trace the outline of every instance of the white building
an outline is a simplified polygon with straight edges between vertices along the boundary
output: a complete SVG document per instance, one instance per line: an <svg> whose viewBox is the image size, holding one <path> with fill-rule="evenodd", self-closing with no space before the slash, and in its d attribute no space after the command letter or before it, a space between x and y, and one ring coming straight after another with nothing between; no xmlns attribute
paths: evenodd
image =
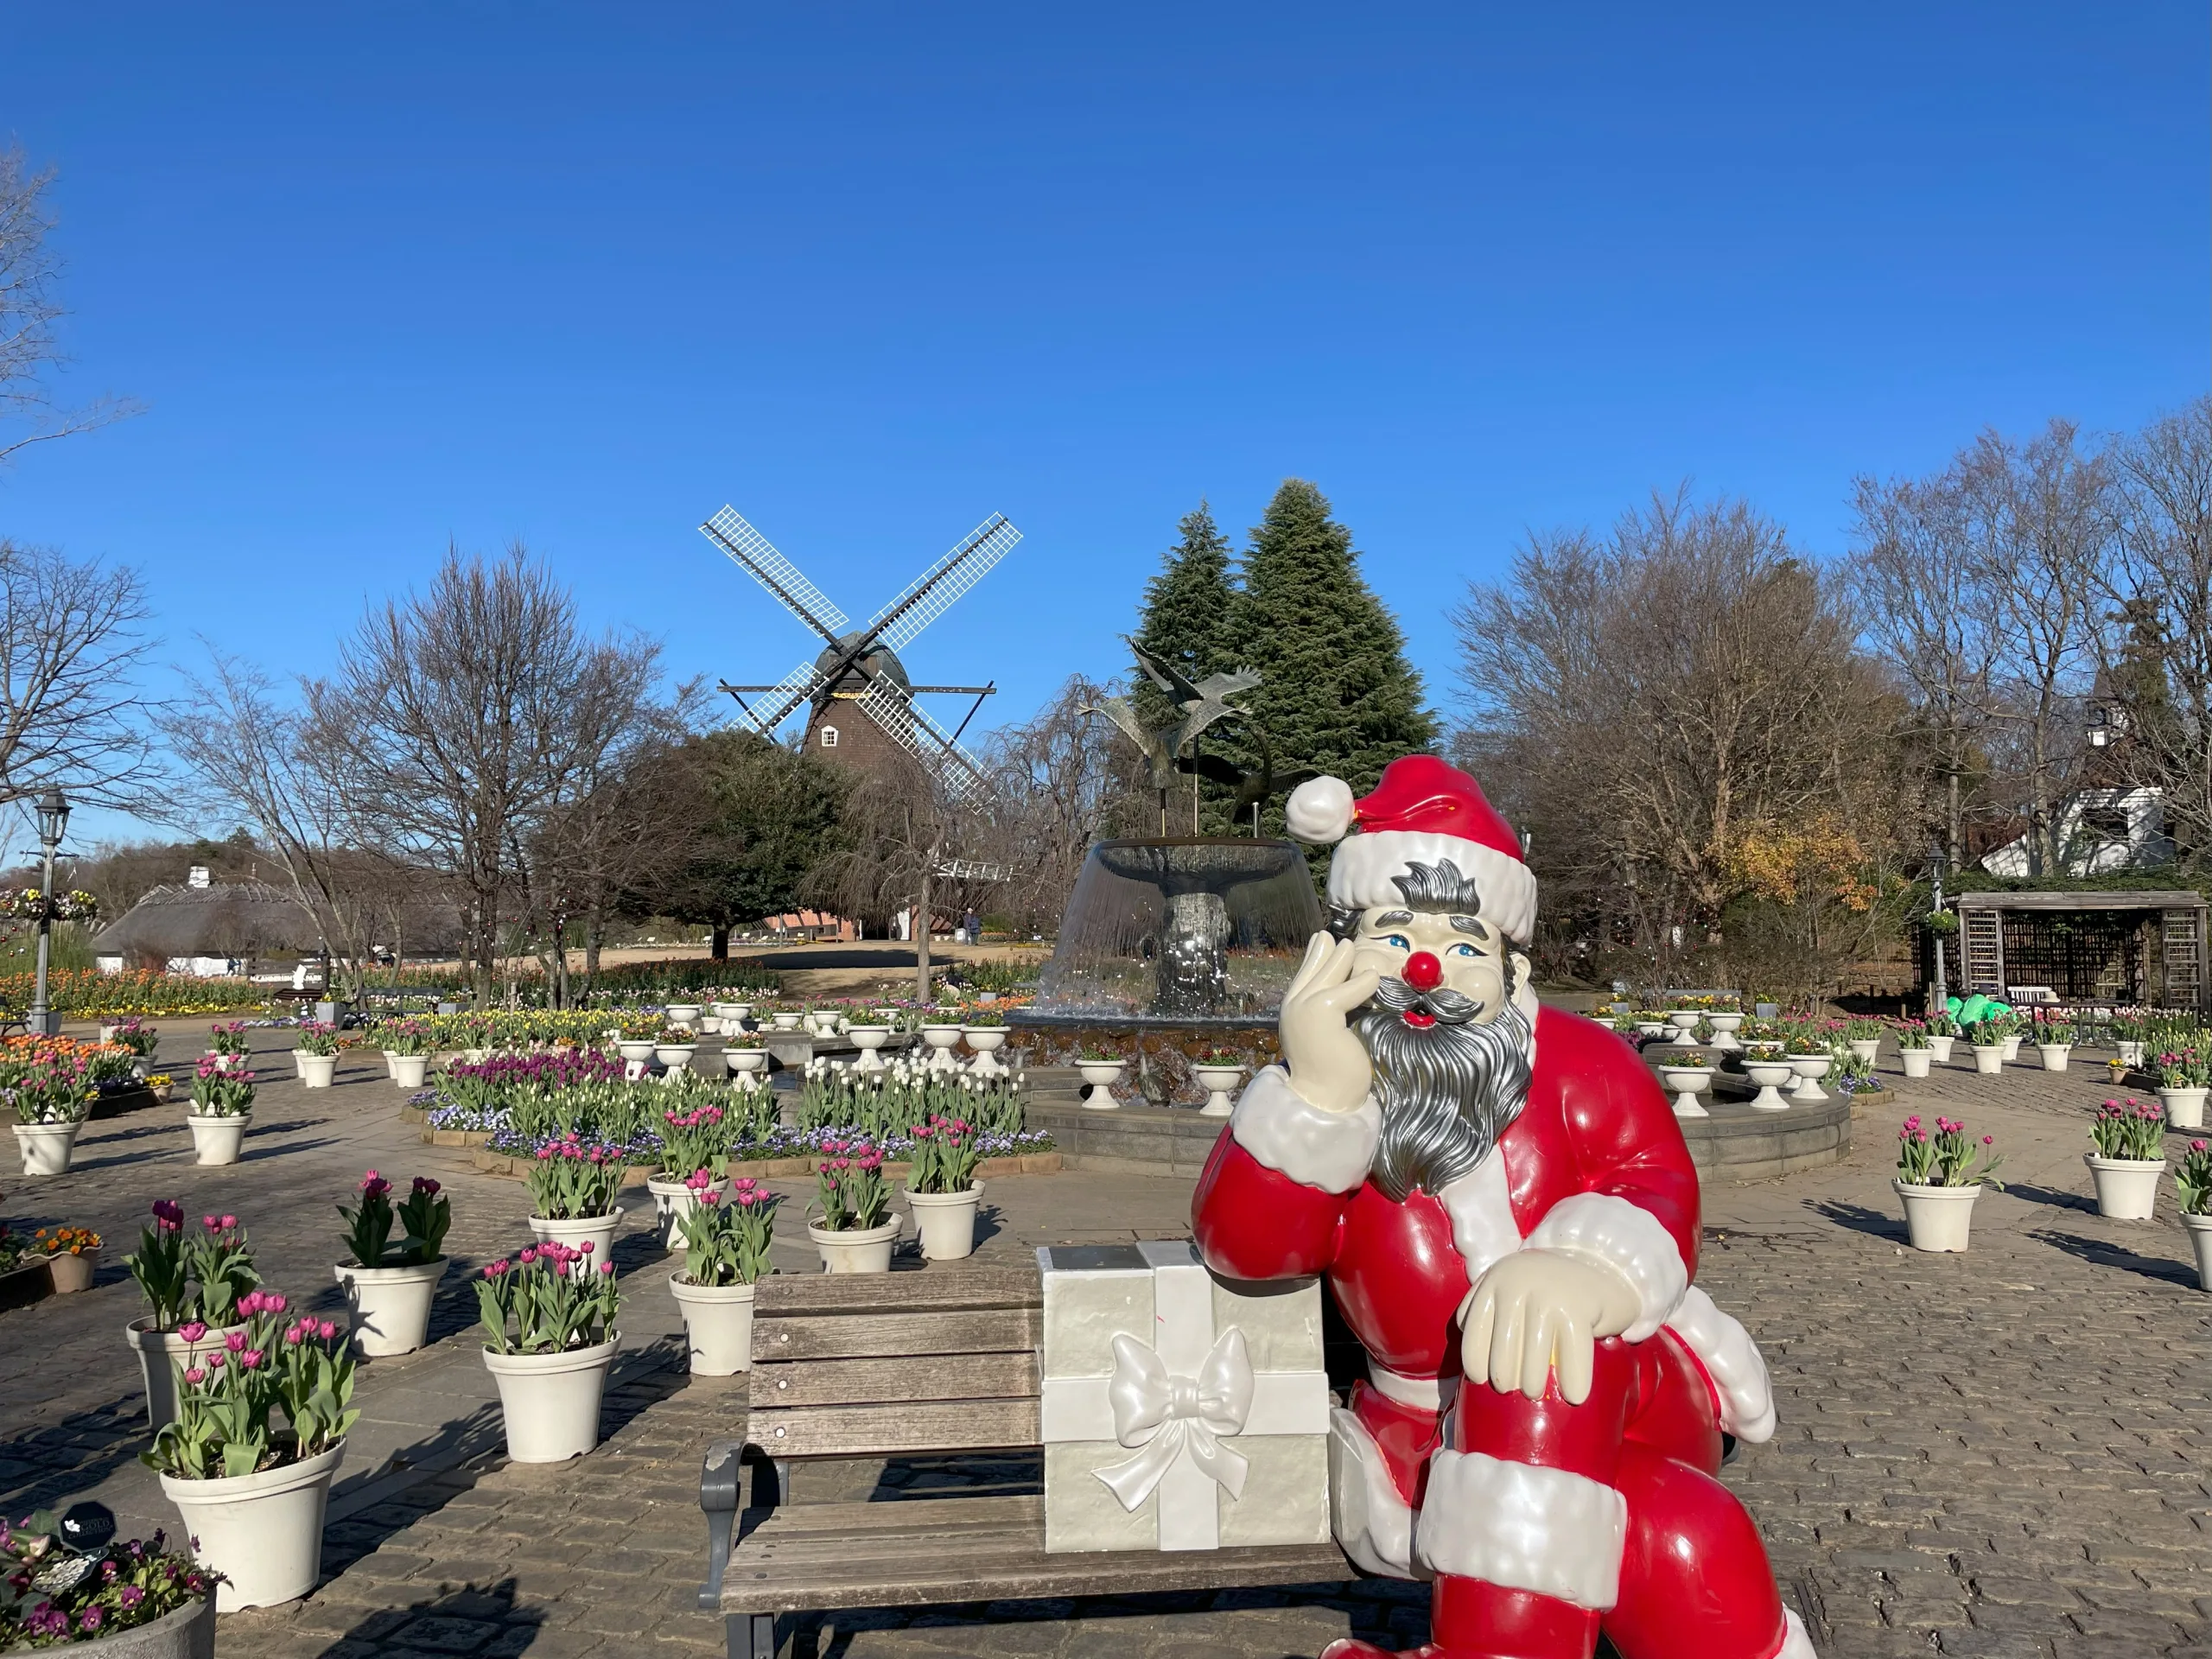
<svg viewBox="0 0 2212 1659"><path fill-rule="evenodd" d="M2153 787L2082 791L2069 798L2057 808L2057 836L2063 868L2044 872L2047 875L2089 876L2130 868L2162 866L2174 861L2175 845L2164 829L2162 791ZM2024 878L2031 874L2028 838L2024 835L1993 850L1980 861L1983 870L2001 878Z"/></svg>

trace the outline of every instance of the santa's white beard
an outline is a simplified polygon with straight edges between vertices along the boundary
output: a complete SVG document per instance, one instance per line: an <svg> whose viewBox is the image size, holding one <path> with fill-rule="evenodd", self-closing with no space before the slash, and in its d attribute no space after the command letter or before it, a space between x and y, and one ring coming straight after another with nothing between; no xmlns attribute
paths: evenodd
<svg viewBox="0 0 2212 1659"><path fill-rule="evenodd" d="M1533 1028L1528 1018L1510 1001L1489 1024L1473 1024L1470 1000L1440 990L1424 997L1400 982L1385 982L1376 1007L1360 1017L1357 1031L1373 1061L1375 1090L1383 1122L1370 1177L1388 1197L1402 1202L1416 1186L1433 1194L1476 1168L1524 1106L1533 1077ZM1406 1007L1431 1014L1437 1023L1427 1027L1408 1026L1402 1015Z"/></svg>

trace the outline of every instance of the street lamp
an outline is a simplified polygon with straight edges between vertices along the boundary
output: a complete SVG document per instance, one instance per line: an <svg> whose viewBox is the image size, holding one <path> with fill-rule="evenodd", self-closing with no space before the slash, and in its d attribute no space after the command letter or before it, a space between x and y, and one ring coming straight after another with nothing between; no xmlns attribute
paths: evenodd
<svg viewBox="0 0 2212 1659"><path fill-rule="evenodd" d="M32 1033L46 1035L58 1034L60 1019L48 1007L48 982L54 864L69 817L70 806L57 786L49 785L36 802L38 828L43 852L41 896L36 955L35 995L25 1022Z"/></svg>

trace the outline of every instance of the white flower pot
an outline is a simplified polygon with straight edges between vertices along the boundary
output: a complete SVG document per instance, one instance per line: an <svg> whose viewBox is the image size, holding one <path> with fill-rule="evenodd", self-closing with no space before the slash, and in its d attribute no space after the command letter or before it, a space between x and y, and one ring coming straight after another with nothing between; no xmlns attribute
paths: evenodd
<svg viewBox="0 0 2212 1659"><path fill-rule="evenodd" d="M1765 1111L1783 1111L1789 1109L1789 1102L1780 1093L1780 1085L1790 1081L1794 1075L1793 1068L1787 1059L1748 1059L1744 1065L1745 1075L1758 1088L1758 1092L1749 1103L1753 1109Z"/></svg>
<svg viewBox="0 0 2212 1659"><path fill-rule="evenodd" d="M696 1050L694 1045L657 1045L654 1050L654 1057L662 1066L672 1071L688 1069L691 1058Z"/></svg>
<svg viewBox="0 0 2212 1659"><path fill-rule="evenodd" d="M934 1023L923 1025L919 1033L930 1050L925 1064L931 1071L949 1072L957 1071L957 1065L952 1052L963 1041L963 1028L958 1024Z"/></svg>
<svg viewBox="0 0 2212 1659"><path fill-rule="evenodd" d="M765 1070L770 1057L765 1048L751 1047L747 1048L725 1048L723 1056L728 1072L735 1075L759 1073Z"/></svg>
<svg viewBox="0 0 2212 1659"><path fill-rule="evenodd" d="M690 1028L696 1026L702 1011L701 1005L672 1003L666 1006L665 1014L670 1023L682 1028Z"/></svg>
<svg viewBox="0 0 2212 1659"><path fill-rule="evenodd" d="M427 1055L404 1055L387 1052L386 1057L390 1077L402 1090L416 1090L424 1086L429 1058Z"/></svg>
<svg viewBox="0 0 2212 1659"><path fill-rule="evenodd" d="M664 1174L648 1179L647 1186L654 1202L657 1222L661 1228L666 1249L675 1251L683 1249L683 1223L698 1205L696 1195L683 1180L667 1179ZM715 1181L715 1187L719 1198L726 1199L732 1187L726 1175Z"/></svg>
<svg viewBox="0 0 2212 1659"><path fill-rule="evenodd" d="M825 1272L834 1274L888 1273L893 1249L901 1228L896 1216L879 1227L865 1230L826 1230L809 1222L806 1230L821 1255Z"/></svg>
<svg viewBox="0 0 2212 1659"><path fill-rule="evenodd" d="M1784 1057L1798 1080L1789 1096L1793 1100L1800 1102L1820 1102L1828 1099L1827 1092L1819 1087L1819 1079L1826 1076L1833 1066L1833 1057L1827 1054L1813 1055L1788 1055Z"/></svg>
<svg viewBox="0 0 2212 1659"><path fill-rule="evenodd" d="M967 1045L976 1056L969 1068L970 1074L982 1077L1000 1077L1007 1074L1007 1067L995 1058L998 1051L1003 1048L1010 1034L1005 1027L969 1027L963 1028Z"/></svg>
<svg viewBox="0 0 2212 1659"><path fill-rule="evenodd" d="M226 1072L246 1069L251 1055L240 1054L235 1055L209 1049L205 1054L215 1062L216 1069Z"/></svg>
<svg viewBox="0 0 2212 1659"><path fill-rule="evenodd" d="M711 1009L715 1017L723 1022L726 1029L731 1028L741 1024L750 1013L750 1005L734 1002L717 1002L711 1005Z"/></svg>
<svg viewBox="0 0 2212 1659"><path fill-rule="evenodd" d="M1713 1068L1698 1066L1675 1066L1662 1064L1658 1070L1663 1085L1675 1096L1673 1110L1678 1118L1707 1117L1710 1114L1698 1098L1699 1092L1709 1084L1713 1075Z"/></svg>
<svg viewBox="0 0 2212 1659"><path fill-rule="evenodd" d="M2037 1044L2037 1052L2044 1070L2050 1072L2063 1072L2067 1071L2071 1044Z"/></svg>
<svg viewBox="0 0 2212 1659"><path fill-rule="evenodd" d="M149 1432L156 1433L176 1417L177 1407L177 1374L172 1366L188 1367L194 1357L221 1347L226 1330L236 1327L210 1328L197 1344L188 1344L174 1331L157 1332L152 1329L150 1315L130 1322L125 1328L126 1340L138 1358L147 1402Z"/></svg>
<svg viewBox="0 0 2212 1659"><path fill-rule="evenodd" d="M2202 1290L2212 1293L2212 1216L2184 1213L2180 1218L2189 1236Z"/></svg>
<svg viewBox="0 0 2212 1659"><path fill-rule="evenodd" d="M1973 1049L1975 1071L1980 1075L2000 1075L2006 1057L2004 1045L1974 1045Z"/></svg>
<svg viewBox="0 0 2212 1659"><path fill-rule="evenodd" d="M338 1057L334 1055L318 1055L302 1051L293 1051L298 1077L304 1087L311 1089L329 1088L333 1085Z"/></svg>
<svg viewBox="0 0 2212 1659"><path fill-rule="evenodd" d="M1116 1060L1104 1062L1078 1061L1077 1067L1085 1085L1080 1104L1090 1109L1117 1109L1119 1103L1111 1092L1113 1085L1118 1082L1126 1068L1126 1062Z"/></svg>
<svg viewBox="0 0 2212 1659"><path fill-rule="evenodd" d="M1930 1035L1928 1050L1936 1063L1947 1065L1951 1061L1953 1046L1957 1039L1951 1035Z"/></svg>
<svg viewBox="0 0 2212 1659"><path fill-rule="evenodd" d="M2117 1056L2122 1065L2133 1068L2143 1065L2145 1046L2141 1040L2116 1040Z"/></svg>
<svg viewBox="0 0 2212 1659"><path fill-rule="evenodd" d="M527 1221L534 1236L540 1242L556 1242L580 1250L588 1241L592 1245L591 1267L594 1272L599 1263L610 1260L613 1243L625 1211L619 1204L608 1216L558 1220L532 1216Z"/></svg>
<svg viewBox="0 0 2212 1659"><path fill-rule="evenodd" d="M723 1286L695 1286L680 1272L671 1276L670 1286L686 1326L692 1376L729 1376L747 1372L751 1368L750 1349L755 1287L748 1283Z"/></svg>
<svg viewBox="0 0 2212 1659"><path fill-rule="evenodd" d="M194 1139L196 1163L206 1167L236 1164L240 1159L243 1141L251 1126L252 1112L226 1115L201 1115L188 1109L187 1121Z"/></svg>
<svg viewBox="0 0 2212 1659"><path fill-rule="evenodd" d="M67 1172L73 1160L74 1143L82 1127L81 1119L64 1123L16 1124L13 1127L24 1176L59 1175Z"/></svg>
<svg viewBox="0 0 2212 1659"><path fill-rule="evenodd" d="M772 1015L772 1028L778 1031L793 1031L798 1029L803 1017L802 1013L796 1011L779 1011Z"/></svg>
<svg viewBox="0 0 2212 1659"><path fill-rule="evenodd" d="M2147 1160L2109 1159L2088 1153L2083 1159L2091 1170L2100 1215L2113 1219L2147 1220L2152 1218L2158 1181L2166 1166L2164 1160Z"/></svg>
<svg viewBox="0 0 2212 1659"><path fill-rule="evenodd" d="M414 1352L423 1346L435 1294L447 1268L447 1259L442 1256L429 1263L367 1268L350 1264L335 1264L334 1271L347 1305L354 1348L364 1357L390 1357Z"/></svg>
<svg viewBox="0 0 2212 1659"><path fill-rule="evenodd" d="M2003 1060L2008 1064L2017 1061L2024 1039L2023 1033L2015 1033L2005 1038L2003 1044Z"/></svg>
<svg viewBox="0 0 2212 1659"><path fill-rule="evenodd" d="M1669 1028L1665 1020L1636 1021L1636 1028L1639 1033L1647 1037L1655 1037L1666 1034Z"/></svg>
<svg viewBox="0 0 2212 1659"><path fill-rule="evenodd" d="M1699 1010L1675 1010L1669 1012L1666 1017L1668 1024L1673 1027L1679 1034L1674 1040L1686 1043L1690 1040L1688 1034L1699 1025L1704 1017Z"/></svg>
<svg viewBox="0 0 2212 1659"><path fill-rule="evenodd" d="M499 1391L508 1455L518 1463L557 1463L587 1453L597 1445L600 1412L606 1379L619 1344L619 1333L611 1333L607 1340L594 1346L549 1354L499 1354L486 1349L482 1357Z"/></svg>
<svg viewBox="0 0 2212 1659"><path fill-rule="evenodd" d="M1193 1076L1199 1086L1208 1090L1208 1099L1199 1109L1200 1115L1213 1117L1226 1117L1231 1115L1234 1107L1230 1094L1244 1075L1242 1065L1218 1066L1200 1065L1192 1067Z"/></svg>
<svg viewBox="0 0 2212 1659"><path fill-rule="evenodd" d="M2209 1090L2199 1088L2162 1088L2158 1090L2158 1096L2165 1109L2168 1127L2178 1129L2198 1129L2203 1127L2205 1108Z"/></svg>
<svg viewBox="0 0 2212 1659"><path fill-rule="evenodd" d="M619 1056L626 1062L639 1064L651 1061L654 1057L657 1045L649 1040L632 1040L626 1039L617 1042L616 1046Z"/></svg>
<svg viewBox="0 0 2212 1659"><path fill-rule="evenodd" d="M1908 1078L1925 1079L1930 1075L1931 1047L1902 1048L1900 1053L1904 1075Z"/></svg>
<svg viewBox="0 0 2212 1659"><path fill-rule="evenodd" d="M302 1598L313 1589L319 1575L324 1522L330 1485L344 1455L342 1440L318 1454L295 1463L241 1477L195 1480L161 1475L162 1491L177 1508L198 1562L226 1576L217 1590L218 1611L277 1605Z"/></svg>
<svg viewBox="0 0 2212 1659"><path fill-rule="evenodd" d="M1746 1016L1740 1013L1715 1012L1707 1016L1707 1020L1715 1033L1711 1046L1719 1050L1736 1050L1743 1046L1734 1033L1743 1026Z"/></svg>
<svg viewBox="0 0 2212 1659"><path fill-rule="evenodd" d="M888 1025L855 1025L849 1027L848 1033L861 1052L853 1070L863 1072L874 1072L887 1069L880 1053L893 1033Z"/></svg>
<svg viewBox="0 0 2212 1659"><path fill-rule="evenodd" d="M1849 1039L1847 1046L1853 1055L1871 1066L1878 1061L1881 1040L1878 1038L1871 1039Z"/></svg>
<svg viewBox="0 0 2212 1659"><path fill-rule="evenodd" d="M977 1207L984 1184L976 1180L965 1193L922 1194L907 1186L904 1192L916 1222L922 1255L929 1260L963 1259L974 1253Z"/></svg>
<svg viewBox="0 0 2212 1659"><path fill-rule="evenodd" d="M1958 1186L1916 1185L1893 1179L1892 1186L1903 1200L1911 1248L1929 1252L1964 1252L1969 1248L1969 1236L1974 1205L1982 1189L1980 1184Z"/></svg>

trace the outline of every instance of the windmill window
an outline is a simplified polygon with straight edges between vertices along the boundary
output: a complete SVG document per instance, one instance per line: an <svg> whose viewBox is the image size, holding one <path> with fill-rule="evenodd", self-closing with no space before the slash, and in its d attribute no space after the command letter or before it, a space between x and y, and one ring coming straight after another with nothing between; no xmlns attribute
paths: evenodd
<svg viewBox="0 0 2212 1659"><path fill-rule="evenodd" d="M820 746L825 748L836 747L839 741L838 729L833 726L824 726L820 730Z"/></svg>

